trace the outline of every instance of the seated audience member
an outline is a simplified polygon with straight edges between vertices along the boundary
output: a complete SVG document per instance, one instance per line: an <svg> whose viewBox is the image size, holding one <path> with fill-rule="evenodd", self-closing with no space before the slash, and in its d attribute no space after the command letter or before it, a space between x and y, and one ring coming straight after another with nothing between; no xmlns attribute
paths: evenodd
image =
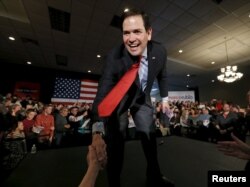
<svg viewBox="0 0 250 187"><path fill-rule="evenodd" d="M86 105L84 105L84 109L81 111L78 109L80 108L75 106L70 108L70 113L68 117L68 120L72 130L73 130L73 134L76 138L77 137L79 128L82 130L84 129L82 128L86 128L81 125L83 125L85 121L89 119L89 109L85 108L88 106Z"/></svg>
<svg viewBox="0 0 250 187"><path fill-rule="evenodd" d="M25 135L23 131L24 130L23 123L21 119L17 119L16 121L13 121L13 123L10 129L10 130L5 133L4 138L2 143L1 152L1 165L4 170L11 170L15 168L18 164L24 157L27 152L26 146Z"/></svg>
<svg viewBox="0 0 250 187"><path fill-rule="evenodd" d="M250 171L250 146L242 141L238 138L232 133L231 132L231 136L233 140L234 141L222 141L218 142L218 146L217 146L219 151L221 151L226 155L231 156L242 159L247 160L248 160L248 162L245 168L249 173Z"/></svg>
<svg viewBox="0 0 250 187"><path fill-rule="evenodd" d="M11 99L7 99L3 100L0 104L0 113L4 115L6 115L9 110L9 109L11 105L12 104Z"/></svg>
<svg viewBox="0 0 250 187"><path fill-rule="evenodd" d="M160 121L162 113L162 106L161 102L157 102L155 107L156 113L156 119L160 124Z"/></svg>
<svg viewBox="0 0 250 187"><path fill-rule="evenodd" d="M14 104L9 107L9 111L6 114L4 118L4 128L2 128L6 131L11 130L9 129L13 127L12 126L15 122L21 115L20 116L21 105L17 104Z"/></svg>
<svg viewBox="0 0 250 187"><path fill-rule="evenodd" d="M245 109L239 109L237 113L235 113L237 116L237 121L234 125L234 132L233 130L234 135L244 142L246 142L246 137L248 129L247 124L246 112Z"/></svg>
<svg viewBox="0 0 250 187"><path fill-rule="evenodd" d="M24 129L24 128L23 124L22 119L17 119L15 122L13 121L12 127L11 127L9 132L7 132L6 136L7 140L8 138L12 139L21 138L25 138Z"/></svg>
<svg viewBox="0 0 250 187"><path fill-rule="evenodd" d="M217 110L214 106L212 106L211 105L210 110L209 114L211 115L210 121L210 124L208 128L209 138L208 136L208 141L213 143L217 143L217 138L218 140L219 134L218 129L216 127L217 121L216 123L217 117L219 114Z"/></svg>
<svg viewBox="0 0 250 187"><path fill-rule="evenodd" d="M55 116L55 130L56 146L60 146L62 142L63 136L64 136L66 131L70 128L70 124L69 126L66 116L67 118L68 112L68 108L66 107L62 107L59 112L60 113Z"/></svg>
<svg viewBox="0 0 250 187"><path fill-rule="evenodd" d="M209 114L209 112L208 108L202 108L202 112L198 117L197 121L201 121L202 123L200 124L206 127L208 127L212 116Z"/></svg>
<svg viewBox="0 0 250 187"><path fill-rule="evenodd" d="M212 117L209 113L209 112L208 108L202 108L202 112L199 116L197 120L197 127L198 125L197 134L197 138L201 140L208 141L209 135L209 128L211 120L211 116Z"/></svg>
<svg viewBox="0 0 250 187"><path fill-rule="evenodd" d="M180 135L181 135L181 131L180 120L180 116L181 116L180 112L178 108L175 108L173 112L173 115L170 119L170 128L171 134Z"/></svg>
<svg viewBox="0 0 250 187"><path fill-rule="evenodd" d="M217 128L218 132L218 140L221 141L232 140L230 134L234 131L234 127L237 121L237 115L234 113L230 111L230 105L226 103L223 106L223 110L222 114L218 115L215 122L215 127Z"/></svg>
<svg viewBox="0 0 250 187"><path fill-rule="evenodd" d="M195 128L196 128L197 124L198 119L199 121L199 114L200 116L199 111L197 108L191 108L189 114L188 119L190 123L191 126Z"/></svg>
<svg viewBox="0 0 250 187"><path fill-rule="evenodd" d="M191 120L189 118L189 111L186 109L182 109L180 117L180 135L183 135L183 131L185 128L186 132L187 133L185 134L189 136L192 132L193 134L193 130L191 124L192 126Z"/></svg>
<svg viewBox="0 0 250 187"><path fill-rule="evenodd" d="M90 119L91 113L91 112L89 108L89 105L85 104L82 111L79 114L79 116L83 116L81 120L80 121L80 126L78 128L78 132L82 134L90 134L91 132L91 127L90 123L91 117Z"/></svg>
<svg viewBox="0 0 250 187"><path fill-rule="evenodd" d="M93 146L89 146L89 150L87 156L88 167L87 171L80 184L79 187L94 187L96 179L98 175L99 171L105 167L105 165L101 165L98 160L97 157L96 151ZM107 161L107 158L106 159Z"/></svg>
<svg viewBox="0 0 250 187"><path fill-rule="evenodd" d="M56 118L56 116L60 114L60 110L65 106L62 104L58 104L54 107L53 116L54 114L54 118Z"/></svg>
<svg viewBox="0 0 250 187"><path fill-rule="evenodd" d="M78 128L80 127L81 121L82 120L84 116L83 115L79 115L79 108L75 106L74 106L72 107L71 107L69 111L70 111L69 115L68 116L68 120L72 130L73 130L74 135L76 135L78 132Z"/></svg>
<svg viewBox="0 0 250 187"><path fill-rule="evenodd" d="M36 113L34 109L28 109L26 112L26 117L23 121L24 129L25 136L27 144L27 150L30 151L32 146L32 145L37 143L37 134L33 132L34 124L35 126L35 121L34 119L36 115Z"/></svg>
<svg viewBox="0 0 250 187"><path fill-rule="evenodd" d="M180 121L180 125L183 127L189 127L190 125L189 115L189 111L185 109L184 108L181 112Z"/></svg>

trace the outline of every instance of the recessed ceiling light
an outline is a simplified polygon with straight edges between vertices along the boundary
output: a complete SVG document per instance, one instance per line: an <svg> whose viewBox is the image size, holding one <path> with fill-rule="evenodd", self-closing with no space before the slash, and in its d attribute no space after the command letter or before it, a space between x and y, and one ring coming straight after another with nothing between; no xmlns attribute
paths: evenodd
<svg viewBox="0 0 250 187"><path fill-rule="evenodd" d="M29 61L27 61L27 64L29 65L33 64Z"/></svg>
<svg viewBox="0 0 250 187"><path fill-rule="evenodd" d="M128 12L129 10L129 8L125 8L124 11L124 12Z"/></svg>
<svg viewBox="0 0 250 187"><path fill-rule="evenodd" d="M211 64L215 64L214 60L213 62L212 60Z"/></svg>
<svg viewBox="0 0 250 187"><path fill-rule="evenodd" d="M16 39L12 36L7 37L10 38L8 39L14 41Z"/></svg>
<svg viewBox="0 0 250 187"><path fill-rule="evenodd" d="M91 73L91 70L88 70L88 73Z"/></svg>
<svg viewBox="0 0 250 187"><path fill-rule="evenodd" d="M187 77L190 77L190 74L187 74Z"/></svg>
<svg viewBox="0 0 250 187"><path fill-rule="evenodd" d="M213 82L215 82L215 80L210 81Z"/></svg>
<svg viewBox="0 0 250 187"><path fill-rule="evenodd" d="M179 53L182 53L184 51L181 49L180 48Z"/></svg>
<svg viewBox="0 0 250 187"><path fill-rule="evenodd" d="M101 54L100 56L98 53L97 58L101 58Z"/></svg>
<svg viewBox="0 0 250 187"><path fill-rule="evenodd" d="M189 88L189 85L186 85L187 88Z"/></svg>

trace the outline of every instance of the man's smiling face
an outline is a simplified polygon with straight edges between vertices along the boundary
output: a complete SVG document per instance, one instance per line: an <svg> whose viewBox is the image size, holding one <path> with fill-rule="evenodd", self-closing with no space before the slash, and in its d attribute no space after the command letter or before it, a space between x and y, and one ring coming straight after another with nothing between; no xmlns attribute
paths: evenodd
<svg viewBox="0 0 250 187"><path fill-rule="evenodd" d="M147 30L145 28L143 20L141 15L137 15L135 16L131 16L126 18L123 23L123 41L127 49L132 56L141 56L144 50L147 46L148 41L151 40L152 34L152 30L151 28Z"/></svg>

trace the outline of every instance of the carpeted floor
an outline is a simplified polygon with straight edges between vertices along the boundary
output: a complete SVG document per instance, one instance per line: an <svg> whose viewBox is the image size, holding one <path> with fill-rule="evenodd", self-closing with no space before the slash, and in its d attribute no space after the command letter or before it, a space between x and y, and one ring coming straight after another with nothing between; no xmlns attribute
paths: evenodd
<svg viewBox="0 0 250 187"><path fill-rule="evenodd" d="M170 137L158 138L158 143L162 140L165 142L158 147L159 160L163 174L172 180L175 181L176 187L207 187L207 172L210 170L243 170L246 162L242 160L225 156L216 149L216 145L211 143L199 141L187 138L174 136L168 136ZM84 147L75 147L52 150L39 151L35 154L28 154L25 158L9 177L3 185L7 187L76 187L80 182L86 170L86 157L87 147ZM122 175L122 183L123 187L145 187L145 171L146 165L144 155L141 146L140 141L128 141L126 144L124 169ZM96 187L108 187L106 177L106 172L102 171L99 176L96 183Z"/></svg>

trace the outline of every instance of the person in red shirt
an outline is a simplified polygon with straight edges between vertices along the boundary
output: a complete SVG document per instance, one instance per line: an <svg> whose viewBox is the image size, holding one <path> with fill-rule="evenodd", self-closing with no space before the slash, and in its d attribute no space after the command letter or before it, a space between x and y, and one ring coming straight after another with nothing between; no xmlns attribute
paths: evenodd
<svg viewBox="0 0 250 187"><path fill-rule="evenodd" d="M33 131L33 128L35 124L35 122L34 118L37 114L34 109L28 109L26 112L26 118L23 120L24 130L27 146L27 150L30 151L32 146L32 145L36 143L36 135Z"/></svg>
<svg viewBox="0 0 250 187"><path fill-rule="evenodd" d="M53 106L51 105L45 105L41 114L38 114L35 120L35 127L37 127L41 129L41 131L39 134L38 139L39 143L47 143L51 144L53 139L54 133L54 128L55 130L54 123L54 116L50 113L52 113Z"/></svg>

